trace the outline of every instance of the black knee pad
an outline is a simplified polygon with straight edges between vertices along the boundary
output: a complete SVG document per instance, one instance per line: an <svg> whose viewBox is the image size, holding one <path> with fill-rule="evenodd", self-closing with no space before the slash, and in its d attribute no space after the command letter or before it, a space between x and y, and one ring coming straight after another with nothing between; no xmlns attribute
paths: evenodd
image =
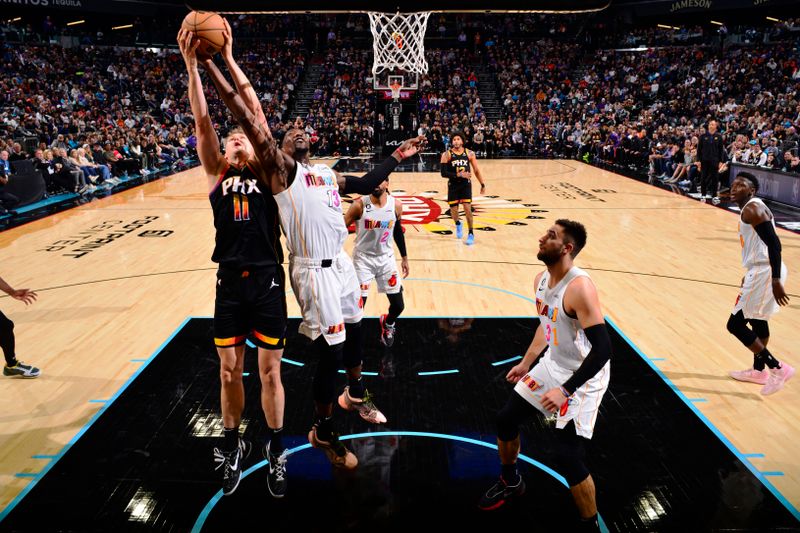
<svg viewBox="0 0 800 533"><path fill-rule="evenodd" d="M515 440L519 435L519 425L508 409L505 407L496 414L497 435L498 439L505 442L509 442Z"/></svg>
<svg viewBox="0 0 800 533"><path fill-rule="evenodd" d="M754 333L759 339L767 339L770 335L769 326L767 321L755 319L751 319L748 321L751 326Z"/></svg>
<svg viewBox="0 0 800 533"><path fill-rule="evenodd" d="M519 435L519 428L522 423L536 416L539 411L515 392L513 392L505 405L496 415L497 435L498 439L505 442L509 442L515 440Z"/></svg>
<svg viewBox="0 0 800 533"><path fill-rule="evenodd" d="M343 348L343 343L331 346L330 347L321 335L314 343L319 354L317 370L313 382L313 394L315 402L326 404L332 403L336 396L336 383L338 370L341 364L341 355Z"/></svg>
<svg viewBox="0 0 800 533"><path fill-rule="evenodd" d="M727 330L742 342L745 346L749 346L753 344L757 338L757 335L748 327L742 311L739 312L730 316L727 325Z"/></svg>
<svg viewBox="0 0 800 533"><path fill-rule="evenodd" d="M394 317L398 317L404 310L404 300L401 287L400 293L392 294L387 294L390 304L388 314Z"/></svg>
<svg viewBox="0 0 800 533"><path fill-rule="evenodd" d="M574 426L571 421L566 427L557 431L557 443L555 451L556 471L566 479L569 486L573 487L586 479L590 474L585 462L587 439L576 434Z"/></svg>
<svg viewBox="0 0 800 533"><path fill-rule="evenodd" d="M343 362L345 368L348 369L354 368L362 364L363 344L361 321L354 323L345 323L346 339L344 343Z"/></svg>

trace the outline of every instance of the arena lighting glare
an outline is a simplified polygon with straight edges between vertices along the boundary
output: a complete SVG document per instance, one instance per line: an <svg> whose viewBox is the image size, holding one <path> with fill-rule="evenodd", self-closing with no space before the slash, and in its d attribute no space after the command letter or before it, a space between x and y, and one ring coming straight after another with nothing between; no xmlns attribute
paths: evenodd
<svg viewBox="0 0 800 533"><path fill-rule="evenodd" d="M124 25L112 27L112 30L117 30L131 28L133 27L133 24L126 24L128 25Z"/></svg>
<svg viewBox="0 0 800 533"><path fill-rule="evenodd" d="M711 24L722 26L724 24L721 22L717 22L719 21L710 20Z"/></svg>
<svg viewBox="0 0 800 533"><path fill-rule="evenodd" d="M16 22L21 20L21 17L17 17L13 19L8 20L10 21L8 22Z"/></svg>
<svg viewBox="0 0 800 533"><path fill-rule="evenodd" d="M77 20L79 21L75 21L67 23L66 25L69 26L79 25L80 24L85 23L85 20Z"/></svg>
<svg viewBox="0 0 800 533"><path fill-rule="evenodd" d="M767 16L766 19L767 20L775 22L784 22L779 19L773 17Z"/></svg>

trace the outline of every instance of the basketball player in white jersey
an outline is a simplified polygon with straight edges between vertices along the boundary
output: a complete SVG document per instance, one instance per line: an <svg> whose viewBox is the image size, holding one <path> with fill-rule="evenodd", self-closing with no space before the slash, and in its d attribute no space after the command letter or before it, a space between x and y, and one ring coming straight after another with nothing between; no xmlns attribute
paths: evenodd
<svg viewBox="0 0 800 533"><path fill-rule="evenodd" d="M369 195L360 197L352 203L345 216L345 226L356 223L356 240L353 255L353 261L361 289L362 304L366 303L372 281L376 280L379 293L387 294L390 304L388 314L382 314L380 318L382 344L390 348L394 341L396 322L404 307L402 282L398 272L392 241L396 243L401 256L402 278L408 277L409 266L404 236L401 225L402 203L388 192L388 179L382 183Z"/></svg>
<svg viewBox="0 0 800 533"><path fill-rule="evenodd" d="M361 380L361 320L360 289L351 259L342 249L348 232L344 222L340 194L368 194L387 178L400 161L417 153L425 137L408 139L384 161L363 177L345 176L322 164L311 165L309 158L310 139L299 125L286 133L279 149L270 132L262 111L247 79L237 65L234 79L238 92L233 89L213 62L209 58L201 63L209 74L220 96L241 126L254 147L256 156L266 170L264 182L275 197L290 255L289 271L292 288L303 315L300 331L314 342L320 358L312 389L315 403L316 420L309 434L310 444L324 451L334 466L349 469L357 467L357 458L341 442L333 427L332 414L339 368L343 362L348 378L348 385L337 400L345 410L357 410L362 418L372 423L385 423L387 418L374 405Z"/></svg>
<svg viewBox="0 0 800 533"><path fill-rule="evenodd" d="M761 199L754 197L760 186L755 176L747 172L740 172L731 186L731 196L741 209L739 224L739 235L742 248L742 265L748 270L742 282L741 290L727 324L728 331L738 338L754 355L753 367L745 370L729 372L734 379L763 385L761 395L769 395L775 393L795 374L795 369L785 362L777 361L766 347L769 339L768 319L783 306L788 305L789 300L784 288L788 270L781 260L781 244L775 230L774 216Z"/></svg>
<svg viewBox="0 0 800 533"><path fill-rule="evenodd" d="M556 469L567 481L581 518L580 529L599 532L594 483L584 463L585 447L592 435L601 400L607 389L610 377L611 344L595 287L587 273L573 265L574 259L586 243L586 229L578 222L560 219L540 238L537 258L545 263L548 269L535 277L536 303L540 321L533 340L522 361L508 372L507 380L515 385L514 391L497 418L498 433L497 440L502 467L500 480L484 494L479 504L480 509L493 510L524 493L525 485L515 466L520 450L519 425L539 413L546 416L556 412L555 428L557 433Z"/></svg>

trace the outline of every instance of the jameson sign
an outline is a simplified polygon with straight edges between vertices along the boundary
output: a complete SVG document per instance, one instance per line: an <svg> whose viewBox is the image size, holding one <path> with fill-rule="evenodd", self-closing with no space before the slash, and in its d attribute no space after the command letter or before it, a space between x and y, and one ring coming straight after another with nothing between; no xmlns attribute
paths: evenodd
<svg viewBox="0 0 800 533"><path fill-rule="evenodd" d="M625 3L624 6L611 7L619 12L623 10L627 13L633 12L634 16L653 16L673 13L677 14L703 12L712 13L737 9L745 9L769 3L770 7L784 5L793 7L797 5L797 0L652 0L648 2L634 3Z"/></svg>
<svg viewBox="0 0 800 533"><path fill-rule="evenodd" d="M712 5L712 0L679 0L672 3L670 10L672 12L679 11L687 9L711 9Z"/></svg>
<svg viewBox="0 0 800 533"><path fill-rule="evenodd" d="M167 6L157 6L152 3L142 3L126 1L110 0L0 0L0 10L4 7L9 7L28 8L39 11L56 9L79 10L88 13L96 12L105 13L137 14L144 15L155 13L155 7L161 7L162 9Z"/></svg>

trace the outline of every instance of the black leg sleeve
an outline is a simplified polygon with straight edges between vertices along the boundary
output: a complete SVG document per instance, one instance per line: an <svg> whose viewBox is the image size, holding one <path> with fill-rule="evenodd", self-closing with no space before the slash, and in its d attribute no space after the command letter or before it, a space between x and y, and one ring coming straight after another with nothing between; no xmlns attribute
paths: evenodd
<svg viewBox="0 0 800 533"><path fill-rule="evenodd" d="M313 343L318 354L318 364L313 383L313 395L315 402L323 404L330 404L335 400L336 394L336 385L337 375L342 355L343 343L331 346L328 345L323 336L319 336Z"/></svg>
<svg viewBox="0 0 800 533"><path fill-rule="evenodd" d="M361 322L356 323L345 323L346 335L346 339L344 343L344 349L343 360L345 369L349 369L354 368L362 364L363 335L362 331Z"/></svg>
<svg viewBox="0 0 800 533"><path fill-rule="evenodd" d="M390 304L387 316L386 322L389 324L394 324L399 316L404 310L404 302L402 289L401 287L401 291L395 294L387 294Z"/></svg>
<svg viewBox="0 0 800 533"><path fill-rule="evenodd" d="M8 366L12 366L16 364L14 327L14 323L1 312L0 313L0 346L4 353L6 364Z"/></svg>

